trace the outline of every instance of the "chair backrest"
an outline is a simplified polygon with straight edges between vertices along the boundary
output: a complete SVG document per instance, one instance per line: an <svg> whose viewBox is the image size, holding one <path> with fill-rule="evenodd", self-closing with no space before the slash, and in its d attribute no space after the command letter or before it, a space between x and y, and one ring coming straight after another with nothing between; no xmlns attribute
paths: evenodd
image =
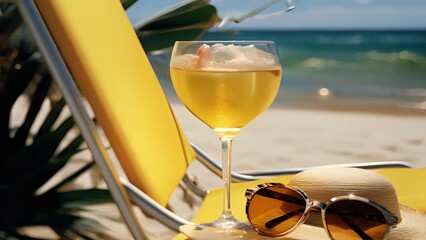
<svg viewBox="0 0 426 240"><path fill-rule="evenodd" d="M119 0L112 1L98 0L35 0L37 6L56 44L74 79L91 106L97 119L104 131L127 176L131 182L158 202L165 206L171 194L183 177L188 166L196 156L181 130L175 118L162 89L146 55Z"/></svg>

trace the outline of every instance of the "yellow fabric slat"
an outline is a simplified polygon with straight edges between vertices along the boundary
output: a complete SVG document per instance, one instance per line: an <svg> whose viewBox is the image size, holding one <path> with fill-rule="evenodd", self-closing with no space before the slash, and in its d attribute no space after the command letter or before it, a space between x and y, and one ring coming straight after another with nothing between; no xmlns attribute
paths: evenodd
<svg viewBox="0 0 426 240"><path fill-rule="evenodd" d="M393 168L381 169L377 170L378 173L383 175L389 179L392 183L396 190L398 197L399 202L410 207L418 210L422 212L426 213L426 192L424 186L423 186L426 181L426 167L422 167L418 168Z"/></svg>
<svg viewBox="0 0 426 240"><path fill-rule="evenodd" d="M119 1L91 0L36 0L37 5L57 45L77 84L81 89L94 111L97 119L105 131L109 141L131 182L137 186L161 204L166 205L169 197L183 176L190 161L194 158L195 154L182 133L175 119L155 74Z"/></svg>

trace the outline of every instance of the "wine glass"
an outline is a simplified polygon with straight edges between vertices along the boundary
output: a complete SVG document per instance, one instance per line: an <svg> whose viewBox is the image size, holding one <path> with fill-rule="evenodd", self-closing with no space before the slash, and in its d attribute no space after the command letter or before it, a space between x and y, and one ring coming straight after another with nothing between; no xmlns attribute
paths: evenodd
<svg viewBox="0 0 426 240"><path fill-rule="evenodd" d="M212 239L223 236L234 237L243 236L252 230L249 224L241 222L234 217L231 211L230 200L231 176L231 146L234 136L248 123L268 108L275 98L279 88L282 71L276 47L272 41L177 41L174 46L171 58L170 67L171 78L176 93L188 110L204 123L214 130L220 140L222 149L222 175L224 187L223 198L223 210L221 214L215 221L198 225L190 225L182 226L180 230L189 237L198 238L206 235Z"/></svg>

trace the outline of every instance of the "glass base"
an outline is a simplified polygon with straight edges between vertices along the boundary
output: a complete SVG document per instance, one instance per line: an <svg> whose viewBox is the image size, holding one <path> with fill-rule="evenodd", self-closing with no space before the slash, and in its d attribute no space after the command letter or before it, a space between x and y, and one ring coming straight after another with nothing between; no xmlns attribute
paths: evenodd
<svg viewBox="0 0 426 240"><path fill-rule="evenodd" d="M181 232L187 236L192 240L213 240L242 239L267 239L267 237L260 235L254 230L250 224L241 222L236 219L232 216L222 216L213 222L209 223L187 225L183 225L179 228Z"/></svg>

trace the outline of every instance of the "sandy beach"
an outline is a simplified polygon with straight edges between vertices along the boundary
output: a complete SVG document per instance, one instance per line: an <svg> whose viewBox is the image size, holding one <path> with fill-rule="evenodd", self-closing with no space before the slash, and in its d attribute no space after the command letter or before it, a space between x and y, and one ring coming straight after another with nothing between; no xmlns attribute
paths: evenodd
<svg viewBox="0 0 426 240"><path fill-rule="evenodd" d="M303 109L287 109L271 108L250 123L235 137L233 152L233 169L238 171L243 170L256 170L266 168L304 167L316 165L362 162L393 161L406 161L418 166L426 164L424 157L426 153L426 116L374 114L368 113L333 111L319 111ZM220 159L219 143L216 136L211 130L194 117L181 104L174 104L173 108L189 140L195 143L215 158Z"/></svg>

